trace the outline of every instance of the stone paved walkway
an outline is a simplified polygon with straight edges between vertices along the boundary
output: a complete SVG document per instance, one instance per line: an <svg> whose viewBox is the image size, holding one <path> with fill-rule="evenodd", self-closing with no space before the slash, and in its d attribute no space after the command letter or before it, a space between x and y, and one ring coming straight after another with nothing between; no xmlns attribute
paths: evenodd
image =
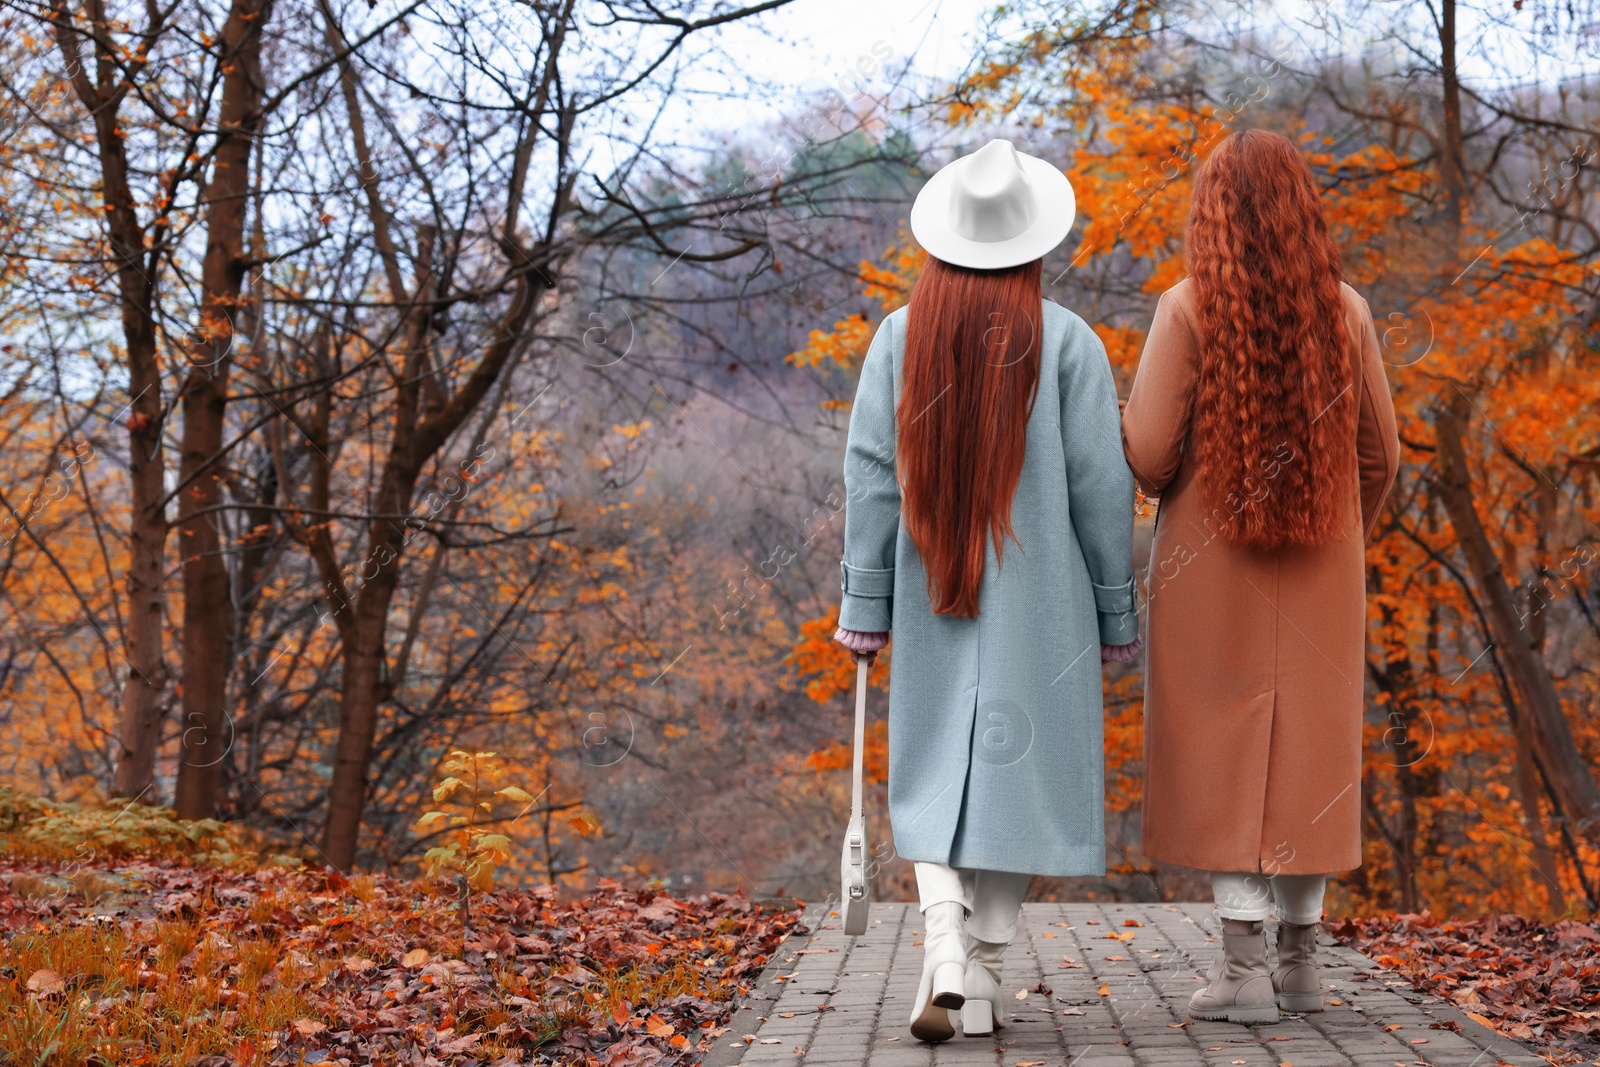
<svg viewBox="0 0 1600 1067"><path fill-rule="evenodd" d="M1323 1013L1284 1016L1277 1024L1257 1026L1185 1021L1184 1007L1213 953L1218 930L1209 904L1024 904L1018 935L1005 955L1004 986L1011 995L1009 1024L992 1035L927 1044L912 1038L906 1024L921 972L921 912L910 902L873 904L868 932L853 939L842 934L839 917L814 904L803 916L808 934L790 936L705 1061L706 1067L856 1067L948 1067L954 1065L1073 1067L1410 1067L1415 1064L1532 1067L1546 1063L1530 1049L1473 1021L1451 1005L1413 991L1410 983L1324 935L1319 955L1330 1003Z"/></svg>

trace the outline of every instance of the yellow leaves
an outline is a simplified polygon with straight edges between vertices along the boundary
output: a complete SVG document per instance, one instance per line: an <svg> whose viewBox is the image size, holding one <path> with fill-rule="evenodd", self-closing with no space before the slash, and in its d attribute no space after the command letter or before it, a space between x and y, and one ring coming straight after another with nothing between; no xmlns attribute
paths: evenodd
<svg viewBox="0 0 1600 1067"><path fill-rule="evenodd" d="M806 679L806 694L817 703L826 703L840 693L853 691L856 669L847 649L831 637L838 624L838 606L834 605L826 615L802 623L800 640L785 659L785 663L794 666L800 678ZM881 681L889 653L883 651L869 671L869 676L874 675Z"/></svg>
<svg viewBox="0 0 1600 1067"><path fill-rule="evenodd" d="M966 84L967 89L979 91L999 87L1004 81L1020 72L1020 65L1014 62L991 62L976 74L970 77Z"/></svg>
<svg viewBox="0 0 1600 1067"><path fill-rule="evenodd" d="M784 362L803 367L817 367L829 362L840 367L851 367L863 357L870 343L873 329L864 316L853 314L836 322L831 331L814 330L810 332L807 347L786 356Z"/></svg>
<svg viewBox="0 0 1600 1067"><path fill-rule="evenodd" d="M499 716L514 715L527 706L527 695L517 687L508 686L498 690L488 699L488 706L492 714Z"/></svg>
<svg viewBox="0 0 1600 1067"><path fill-rule="evenodd" d="M1004 103L996 105L990 96L1001 88L1006 81L1021 72L1020 64L1013 60L996 59L989 61L955 87L945 113L946 123L953 126L965 124L984 116L1002 116L1008 114L1020 100L1020 95L1014 91Z"/></svg>
<svg viewBox="0 0 1600 1067"><path fill-rule="evenodd" d="M886 315L907 303L912 287L926 260L926 253L916 247L902 245L888 249L886 255L889 259L889 267L880 267L864 259L858 266L858 278L863 284L863 296L879 301Z"/></svg>
<svg viewBox="0 0 1600 1067"><path fill-rule="evenodd" d="M1416 161L1396 155L1381 144L1372 144L1339 159L1327 153L1307 152L1307 159L1315 169L1328 171L1324 182L1323 205L1333 239L1342 247L1373 245L1380 249L1397 222L1409 214L1414 199L1423 189L1426 174ZM1381 265L1375 264L1372 270L1381 271ZM1363 281L1359 274L1353 281Z"/></svg>
<svg viewBox="0 0 1600 1067"><path fill-rule="evenodd" d="M455 844L431 847L425 854L423 859L424 873L426 877L438 877L448 870L458 867L459 849Z"/></svg>
<svg viewBox="0 0 1600 1067"><path fill-rule="evenodd" d="M511 842L506 836L499 834L486 834L477 839L477 846L480 851L495 854L500 862L509 859L511 854Z"/></svg>
<svg viewBox="0 0 1600 1067"><path fill-rule="evenodd" d="M611 429L630 441L637 439L641 433L651 425L651 420L646 420L628 425L613 424Z"/></svg>
<svg viewBox="0 0 1600 1067"><path fill-rule="evenodd" d="M786 362L796 366L817 368L828 364L845 369L856 366L864 358L877 327L862 314L854 313L834 323L832 330L812 330L806 347L785 357ZM882 266L863 259L859 264L858 277L866 297L878 300L886 315L904 305L926 259L926 254L911 241L887 248ZM842 401L823 401L824 410L837 410L848 406Z"/></svg>
<svg viewBox="0 0 1600 1067"><path fill-rule="evenodd" d="M1186 262L1181 254L1176 254L1158 262L1143 287L1146 292L1155 293L1163 292L1182 280L1186 273Z"/></svg>
<svg viewBox="0 0 1600 1067"><path fill-rule="evenodd" d="M880 719L870 722L866 728L863 767L864 780L871 782L887 782L888 746L887 721ZM822 772L842 770L852 765L853 753L851 745L847 741L819 749L808 756L804 764L807 769Z"/></svg>
<svg viewBox="0 0 1600 1067"><path fill-rule="evenodd" d="M958 99L953 99L945 112L945 122L951 126L964 124L976 118L978 111L971 103Z"/></svg>
<svg viewBox="0 0 1600 1067"><path fill-rule="evenodd" d="M480 821L493 815L495 799L504 799L527 808L537 799L519 786L507 786L490 792L484 781L504 773L496 752L455 750L440 766L450 774L433 789L435 801L440 803L453 798L467 805L466 813L453 815L444 811L430 811L417 821L416 828L423 833L448 822L447 842L428 849L423 858L425 876L432 878L451 872L468 888L485 891L492 889L496 870L512 858L512 842L507 835L486 830Z"/></svg>
<svg viewBox="0 0 1600 1067"><path fill-rule="evenodd" d="M464 880L469 887L481 891L487 891L493 888L493 881L496 868L496 864L485 858L477 858L467 864L464 874Z"/></svg>
<svg viewBox="0 0 1600 1067"><path fill-rule="evenodd" d="M443 770L451 774L461 774L473 769L476 765L483 764L482 770L488 770L488 762L495 758L496 752L485 752L469 753L463 750L453 750L441 765Z"/></svg>
<svg viewBox="0 0 1600 1067"><path fill-rule="evenodd" d="M1136 366L1143 346L1144 331L1132 327L1111 325L1102 321L1094 323L1092 328L1105 346L1111 366L1129 375Z"/></svg>
<svg viewBox="0 0 1600 1067"><path fill-rule="evenodd" d="M627 599L627 590L615 582L606 582L598 587L587 587L579 590L577 600L581 604L590 604L613 600Z"/></svg>

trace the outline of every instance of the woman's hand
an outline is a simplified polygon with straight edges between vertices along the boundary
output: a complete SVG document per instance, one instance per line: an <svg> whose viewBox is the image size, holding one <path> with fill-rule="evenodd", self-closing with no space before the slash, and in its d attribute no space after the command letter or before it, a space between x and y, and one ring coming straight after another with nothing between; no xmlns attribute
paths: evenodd
<svg viewBox="0 0 1600 1067"><path fill-rule="evenodd" d="M1142 638L1136 637L1134 641L1125 645L1101 645L1101 656L1102 662L1128 662L1137 657L1142 648Z"/></svg>
<svg viewBox="0 0 1600 1067"><path fill-rule="evenodd" d="M890 635L890 631L874 632L864 632L848 630L841 627L835 630L834 638L851 650L853 662L859 662L864 658L870 661L874 659L877 652L887 645Z"/></svg>

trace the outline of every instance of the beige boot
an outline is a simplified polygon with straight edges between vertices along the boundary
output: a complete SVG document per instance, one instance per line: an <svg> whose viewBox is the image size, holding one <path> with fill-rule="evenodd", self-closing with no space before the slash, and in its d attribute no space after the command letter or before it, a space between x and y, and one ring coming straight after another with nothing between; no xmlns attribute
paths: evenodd
<svg viewBox="0 0 1600 1067"><path fill-rule="evenodd" d="M922 913L924 917L924 965L918 991L909 1021L912 1036L924 1041L936 1042L951 1039L955 1033L950 1009L960 1009L964 1003L964 981L967 951L964 927L967 912L960 901L946 900L929 905Z"/></svg>
<svg viewBox="0 0 1600 1067"><path fill-rule="evenodd" d="M980 1036L992 1034L995 1028L1005 1025L1004 998L1000 984L1003 954L1007 946L1005 942L990 942L969 936L969 948L964 979L966 999L961 1010L961 1029L966 1036Z"/></svg>
<svg viewBox="0 0 1600 1067"><path fill-rule="evenodd" d="M1225 958L1221 974L1205 988L1195 992L1191 998L1188 1011L1190 1018L1241 1023L1266 1023L1279 1021L1279 1012L1270 971L1267 966L1265 937L1262 922L1251 922L1249 933L1229 933L1225 920L1223 936Z"/></svg>
<svg viewBox="0 0 1600 1067"><path fill-rule="evenodd" d="M1320 924L1302 925L1280 922L1278 929L1278 965L1273 971L1271 977L1278 1007L1284 1012L1315 1012L1325 1010L1315 958L1316 940Z"/></svg>

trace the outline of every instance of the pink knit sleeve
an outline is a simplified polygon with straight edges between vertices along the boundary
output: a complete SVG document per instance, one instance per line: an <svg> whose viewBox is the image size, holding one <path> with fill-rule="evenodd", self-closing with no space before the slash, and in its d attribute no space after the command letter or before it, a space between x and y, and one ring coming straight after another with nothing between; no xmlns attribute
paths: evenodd
<svg viewBox="0 0 1600 1067"><path fill-rule="evenodd" d="M890 635L890 631L870 632L855 631L839 628L835 631L834 638L853 651L860 652L880 650L887 645Z"/></svg>

